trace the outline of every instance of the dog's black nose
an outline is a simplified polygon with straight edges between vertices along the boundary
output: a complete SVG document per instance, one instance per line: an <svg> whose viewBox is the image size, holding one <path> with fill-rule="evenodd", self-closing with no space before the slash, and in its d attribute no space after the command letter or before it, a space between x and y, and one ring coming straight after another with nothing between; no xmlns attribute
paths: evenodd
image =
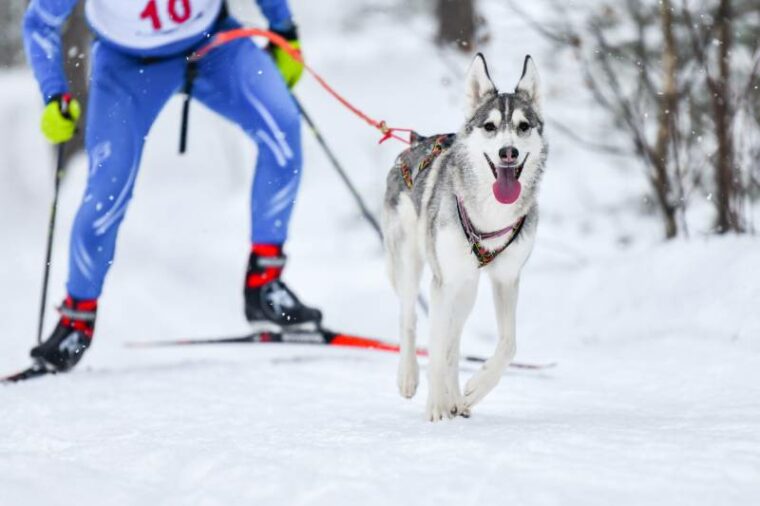
<svg viewBox="0 0 760 506"><path fill-rule="evenodd" d="M509 164L513 164L517 162L519 156L519 152L513 145L508 147L504 147L499 150L499 155L502 162Z"/></svg>

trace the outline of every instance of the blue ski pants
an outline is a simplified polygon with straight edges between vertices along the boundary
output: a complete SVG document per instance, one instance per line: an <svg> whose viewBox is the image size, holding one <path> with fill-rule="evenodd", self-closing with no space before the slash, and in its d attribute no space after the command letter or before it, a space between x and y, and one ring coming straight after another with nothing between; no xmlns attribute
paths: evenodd
<svg viewBox="0 0 760 506"><path fill-rule="evenodd" d="M79 299L97 298L101 293L105 277L113 261L119 227L127 210L139 170L141 155L148 132L165 103L184 84L186 61L183 55L151 62L130 56L100 42L93 45L93 60L85 142L89 160L89 172L86 190L71 232L68 289L70 295ZM259 147L251 195L251 243L280 244L285 242L293 204L298 190L302 166L299 112L280 74L268 54L247 39L231 42L212 51L199 62L192 97L239 126Z"/></svg>

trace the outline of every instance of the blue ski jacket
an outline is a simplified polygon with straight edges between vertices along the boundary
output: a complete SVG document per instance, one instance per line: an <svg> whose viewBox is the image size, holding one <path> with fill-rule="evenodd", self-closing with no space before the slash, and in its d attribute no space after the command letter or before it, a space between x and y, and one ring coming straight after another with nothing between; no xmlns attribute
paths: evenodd
<svg viewBox="0 0 760 506"><path fill-rule="evenodd" d="M197 0L119 0L82 0L86 2L88 24L98 39L120 51L136 56L147 57L159 57L175 55L190 50L207 38L216 20L201 27L184 36L176 29L178 24L187 21L187 25L203 20L191 16L192 3ZM61 28L79 0L31 0L23 20L23 35L26 54L40 87L45 102L49 101L53 96L67 92L68 88L63 66ZM110 11L117 12L137 8L138 19L145 23L147 32L152 27L158 31L163 20L175 24L162 32L170 42L147 46L139 43L126 44L116 36L116 30L108 27L114 24L107 19ZM286 0L256 0L259 7L273 29L285 31L293 27L292 15ZM206 0L205 4L221 9L222 1ZM135 41L146 33L133 32ZM98 13L98 22L92 17ZM164 8L167 12L158 12Z"/></svg>

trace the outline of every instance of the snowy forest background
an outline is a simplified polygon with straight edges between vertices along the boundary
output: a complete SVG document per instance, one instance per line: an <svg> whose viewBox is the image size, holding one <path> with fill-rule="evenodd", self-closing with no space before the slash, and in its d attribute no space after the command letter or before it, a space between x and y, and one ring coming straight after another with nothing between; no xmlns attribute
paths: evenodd
<svg viewBox="0 0 760 506"><path fill-rule="evenodd" d="M194 104L188 156L176 155L181 100L173 98L150 133L134 199L120 236L118 254L102 299L95 345L75 373L0 391L0 504L340 504L752 504L760 500L760 247L757 235L760 192L760 5L757 0L538 0L530 3L513 0L291 0L307 59L328 81L370 115L427 133L457 130L462 122L463 76L475 51L483 51L496 84L507 91L516 83L525 53L534 56L541 77L550 154L540 198L541 220L536 247L523 275L518 313L518 360L559 363L555 369L537 373L511 371L470 419L432 426L422 422L426 383L412 402L402 401L395 392L395 356L375 353L304 348L249 347L140 351L125 348L126 342L244 333L240 289L247 251L247 197L255 151L236 128ZM24 0L0 1L0 323L0 369L11 371L25 364L35 331L54 158L37 129L42 103L21 49L20 26ZM382 249L309 132L304 128L305 173L292 227L286 278L308 302L322 307L328 328L397 340L397 305L384 274ZM402 146L383 144L305 75L295 91L375 213L380 211L386 173ZM75 143L68 150L51 283L51 306L63 296L69 227L86 179L86 160ZM89 40L80 5L66 30L67 70L77 97L86 97ZM466 353L488 355L496 342L488 283L483 283L462 343ZM251 25L266 26L252 0L231 0L231 11ZM427 321L420 319L421 345L427 340ZM39 476L48 476L55 486L38 487Z"/></svg>
<svg viewBox="0 0 760 506"><path fill-rule="evenodd" d="M695 233L755 233L753 205L760 194L760 13L757 0L715 0L707 2L630 0L579 2L543 0L534 3L535 15L513 0L505 0L505 14L522 19L526 30L551 42L554 47L553 58L569 58L576 62L584 84L615 134L600 140L580 137L571 125L553 121L560 134L572 137L588 149L623 156L636 156L649 187L642 197L642 211L658 215L667 238L690 234L690 221L686 217L691 202L707 199L714 208L714 216L705 216L707 223L695 222ZM395 11L399 17L412 13L435 17L436 29L434 39L438 47L469 54L488 47L494 27L477 9L477 0L414 0L391 5L381 2L354 3L350 22L358 22L376 10ZM64 33L68 49L66 65L76 96L86 97L90 38L80 2ZM24 65L20 26L26 2L13 0L0 4L0 19L4 20L0 37L0 67L11 68ZM232 0L229 4L238 14L250 8L248 0ZM69 147L70 156L82 149L82 135Z"/></svg>

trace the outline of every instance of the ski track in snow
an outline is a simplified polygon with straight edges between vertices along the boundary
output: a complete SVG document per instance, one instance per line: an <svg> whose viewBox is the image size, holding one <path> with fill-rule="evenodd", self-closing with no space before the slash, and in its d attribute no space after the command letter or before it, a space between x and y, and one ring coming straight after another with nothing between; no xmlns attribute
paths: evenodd
<svg viewBox="0 0 760 506"><path fill-rule="evenodd" d="M638 216L631 205L644 184L636 162L590 154L549 130L552 148L541 196L542 218L536 248L522 279L518 319L518 361L558 361L557 369L508 372L497 389L475 408L472 418L432 424L423 421L427 379L412 402L399 398L395 384L396 356L380 352L297 346L257 345L131 350L123 346L127 341L236 334L245 330L240 289L247 251L247 199L253 155L245 137L198 105L193 106L188 157L176 156L180 102L174 98L152 130L117 255L102 302L95 345L76 372L0 388L0 505L232 505L416 505L450 504L589 505L629 504L698 505L757 504L760 500L760 301L758 241L754 238L711 238L661 244L656 219ZM433 28L413 14L403 26L388 15L368 12L364 21L346 26L344 1L294 2L310 63L370 114L429 133L456 129L460 123L461 85L425 41ZM292 260L285 275L305 301L323 306L328 327L393 340L396 332L396 302L386 280L380 248L305 128L306 168L288 250ZM28 71L0 74L0 109L8 120L0 162L0 279L5 293L0 299L0 369L9 372L23 365L34 336L51 180L51 155L37 134L39 99ZM546 113L592 136L601 133L569 63L550 58L534 35L510 19L499 1L483 2L494 40L486 52L495 81L506 90L516 82L525 52L536 57L546 92ZM340 109L306 76L296 91L375 210L379 210L385 175L400 146L376 146L377 134ZM51 306L63 296L68 228L84 185L85 165L81 158L64 184L51 283ZM488 355L496 339L488 282L484 282L463 342L466 353ZM467 68L468 59L449 55L455 67ZM419 338L424 346L428 323L421 317ZM341 35L327 29L337 25L351 30ZM464 365L463 381L475 370Z"/></svg>

